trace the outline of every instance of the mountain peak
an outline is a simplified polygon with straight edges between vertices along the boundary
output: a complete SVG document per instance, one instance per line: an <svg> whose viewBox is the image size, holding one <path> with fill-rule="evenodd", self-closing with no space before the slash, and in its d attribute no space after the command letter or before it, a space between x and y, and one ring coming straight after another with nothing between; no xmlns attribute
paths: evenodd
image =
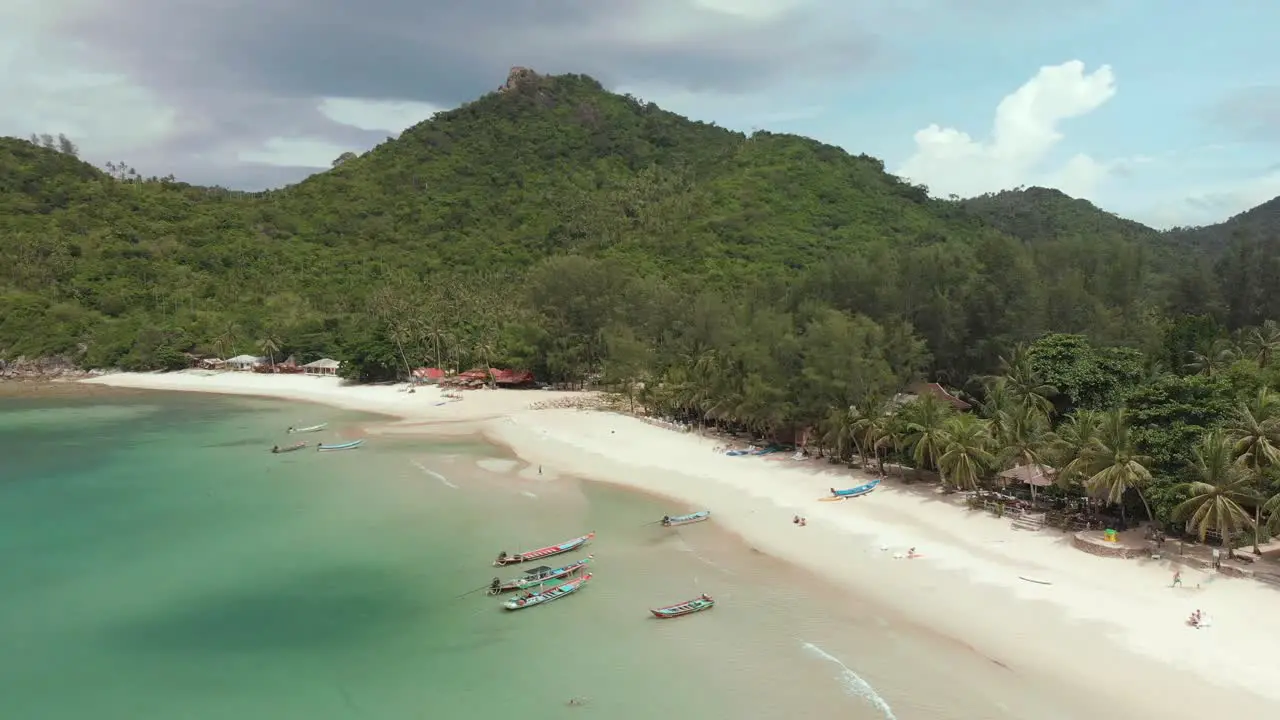
<svg viewBox="0 0 1280 720"><path fill-rule="evenodd" d="M499 87L498 92L508 92L519 89L523 86L527 86L541 80L544 76L529 68L520 66L513 66L509 72L505 84Z"/></svg>

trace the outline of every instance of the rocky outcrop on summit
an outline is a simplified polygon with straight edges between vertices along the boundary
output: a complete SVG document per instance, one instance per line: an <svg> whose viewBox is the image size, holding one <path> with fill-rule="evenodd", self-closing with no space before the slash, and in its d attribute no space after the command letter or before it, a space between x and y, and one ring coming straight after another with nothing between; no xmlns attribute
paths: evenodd
<svg viewBox="0 0 1280 720"><path fill-rule="evenodd" d="M510 69L506 83L499 88L498 92L508 92L520 89L522 85L534 83L542 79L544 77L528 67L515 66Z"/></svg>

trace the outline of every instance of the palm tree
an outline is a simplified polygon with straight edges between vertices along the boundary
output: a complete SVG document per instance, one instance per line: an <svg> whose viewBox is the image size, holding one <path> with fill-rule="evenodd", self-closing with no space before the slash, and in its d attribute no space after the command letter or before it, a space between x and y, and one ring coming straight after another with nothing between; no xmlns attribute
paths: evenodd
<svg viewBox="0 0 1280 720"><path fill-rule="evenodd" d="M1150 520L1154 521L1154 517L1142 491L1152 478L1147 466L1152 461L1138 452L1124 409L1117 409L1104 413L1094 455L1093 474L1084 483L1089 493L1109 504L1120 504L1123 519L1124 513L1123 497L1130 490L1134 490L1141 500Z"/></svg>
<svg viewBox="0 0 1280 720"><path fill-rule="evenodd" d="M1230 557L1231 551L1230 539L1239 531L1254 526L1254 522L1241 504L1259 504L1251 486L1252 478L1235 460L1233 442L1225 433L1215 430L1205 435L1199 447L1195 449L1193 465L1199 477L1197 481L1182 484L1177 489L1191 496L1173 509L1173 518L1190 521L1202 543L1210 531L1217 532Z"/></svg>
<svg viewBox="0 0 1280 720"><path fill-rule="evenodd" d="M1267 388L1263 386L1251 400L1239 404L1234 410L1226 426L1227 437L1232 441L1236 462L1246 469L1256 488L1256 496L1261 497L1270 472L1280 464L1280 398ZM1262 503L1254 502L1254 528L1261 528ZM1259 539L1255 531L1254 552L1259 553Z"/></svg>
<svg viewBox="0 0 1280 720"><path fill-rule="evenodd" d="M1058 389L1044 382L1032 365L1030 356L1024 345L1017 345L1008 358L1000 357L1001 371L1005 385L1004 390L1016 405L1029 409L1035 409L1048 416L1053 410L1053 405L1050 399L1058 394Z"/></svg>
<svg viewBox="0 0 1280 720"><path fill-rule="evenodd" d="M1099 448L1099 440L1103 416L1100 412L1089 410L1077 410L1060 424L1058 431L1051 437L1051 451L1058 469L1056 481L1060 486L1067 487L1078 483L1082 484L1093 475Z"/></svg>
<svg viewBox="0 0 1280 720"><path fill-rule="evenodd" d="M931 394L926 393L919 396L904 409L906 424L906 433L905 444L912 449L912 456L918 469L937 468L943 483L946 484L946 478L938 464L947 442L945 425L954 412L953 407Z"/></svg>
<svg viewBox="0 0 1280 720"><path fill-rule="evenodd" d="M991 467L995 459L990 449L992 442L986 422L970 414L959 414L949 418L945 423L943 451L938 460L939 469L943 473L944 481L948 478L958 489L975 490L987 468Z"/></svg>
<svg viewBox="0 0 1280 720"><path fill-rule="evenodd" d="M219 348L224 358L230 357L238 340L238 329L234 323L227 323L220 334L215 340L215 346Z"/></svg>
<svg viewBox="0 0 1280 720"><path fill-rule="evenodd" d="M877 423L887 414L886 402L876 397L867 397L860 404L850 408L850 421L849 432L858 450L863 468L867 467L868 456L874 452L875 444L879 436Z"/></svg>
<svg viewBox="0 0 1280 720"><path fill-rule="evenodd" d="M1006 435L1014 399L1011 394L1007 379L1003 377L994 377L988 379L985 385L985 397L979 407L980 414L988 420L991 435L995 438L1002 438Z"/></svg>
<svg viewBox="0 0 1280 720"><path fill-rule="evenodd" d="M258 345L261 350L268 355L272 369L275 370L274 354L279 351L279 347L275 337L268 335L259 341Z"/></svg>
<svg viewBox="0 0 1280 720"><path fill-rule="evenodd" d="M1185 367L1195 373L1213 377L1216 372L1236 359L1236 350L1229 341L1223 338L1219 338L1212 341L1206 341L1197 349L1188 352L1188 361Z"/></svg>
<svg viewBox="0 0 1280 720"><path fill-rule="evenodd" d="M844 460L851 444L855 443L852 427L854 421L853 416L855 411L852 407L848 409L832 408L819 427L823 447L833 449L837 458Z"/></svg>
<svg viewBox="0 0 1280 720"><path fill-rule="evenodd" d="M1273 320L1267 319L1260 327L1254 328L1246 334L1245 349L1249 356L1262 368L1267 368L1271 361L1280 350L1280 326Z"/></svg>
<svg viewBox="0 0 1280 720"><path fill-rule="evenodd" d="M1038 408L1030 405L1020 405L1015 408L1008 418L1003 437L996 438L1001 447L998 457L999 465L1003 468L1025 467L1030 468L1047 465L1046 457L1052 441L1047 419ZM1035 485L1031 489L1034 502Z"/></svg>
<svg viewBox="0 0 1280 720"><path fill-rule="evenodd" d="M1273 534L1280 533L1280 493L1277 493L1262 505L1263 511L1269 513L1269 518L1266 526L1269 532Z"/></svg>

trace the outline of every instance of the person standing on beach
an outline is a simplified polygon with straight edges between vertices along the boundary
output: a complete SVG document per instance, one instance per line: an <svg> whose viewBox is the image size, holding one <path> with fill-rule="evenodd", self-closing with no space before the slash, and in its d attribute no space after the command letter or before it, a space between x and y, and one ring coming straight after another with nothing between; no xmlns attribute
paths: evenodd
<svg viewBox="0 0 1280 720"><path fill-rule="evenodd" d="M1180 569L1179 571L1175 571L1171 585L1171 587L1182 587L1182 581Z"/></svg>

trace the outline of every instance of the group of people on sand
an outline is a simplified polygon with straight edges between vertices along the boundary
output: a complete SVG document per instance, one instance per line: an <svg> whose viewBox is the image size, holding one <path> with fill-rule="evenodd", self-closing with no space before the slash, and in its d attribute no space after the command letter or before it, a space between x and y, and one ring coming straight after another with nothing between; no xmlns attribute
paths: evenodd
<svg viewBox="0 0 1280 720"><path fill-rule="evenodd" d="M806 518L797 515L793 517L793 524L803 527L807 525L807 518Z"/></svg>
<svg viewBox="0 0 1280 720"><path fill-rule="evenodd" d="M1210 623L1209 617L1199 609L1197 609L1192 612L1187 621L1188 625L1196 629L1207 627L1209 627Z"/></svg>

